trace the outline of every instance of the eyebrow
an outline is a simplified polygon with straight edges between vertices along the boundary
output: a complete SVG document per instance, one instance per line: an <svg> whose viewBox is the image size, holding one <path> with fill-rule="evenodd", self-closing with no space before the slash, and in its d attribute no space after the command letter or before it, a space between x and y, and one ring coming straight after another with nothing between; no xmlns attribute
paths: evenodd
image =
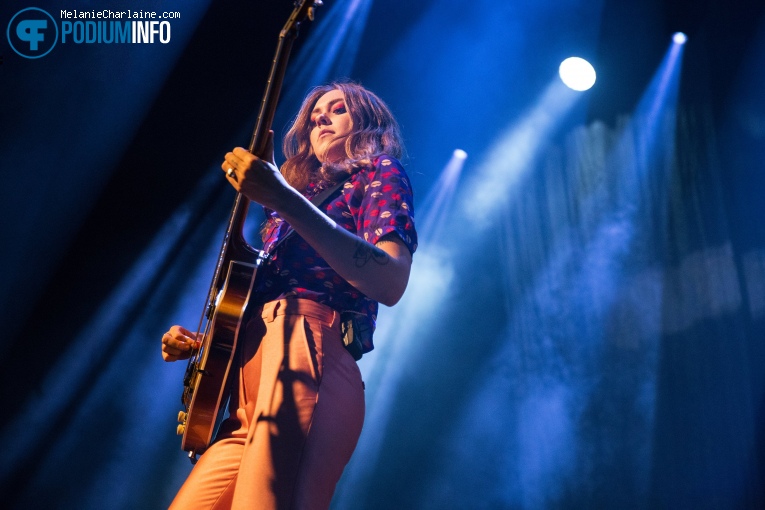
<svg viewBox="0 0 765 510"><path fill-rule="evenodd" d="M340 102L345 102L344 98L338 98L333 100L332 100L327 103L327 106L329 109L337 103ZM320 108L317 107L312 110L311 115L320 111Z"/></svg>

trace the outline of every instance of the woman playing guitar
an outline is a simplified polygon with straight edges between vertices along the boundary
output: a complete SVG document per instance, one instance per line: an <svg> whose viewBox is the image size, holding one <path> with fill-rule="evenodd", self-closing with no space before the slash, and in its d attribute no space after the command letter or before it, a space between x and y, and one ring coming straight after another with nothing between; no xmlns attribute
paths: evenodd
<svg viewBox="0 0 765 510"><path fill-rule="evenodd" d="M258 157L242 147L227 153L221 167L224 176L239 193L265 207L269 219L263 230L264 251L270 254L257 279L230 377L229 417L223 422L213 443L201 457L174 500L173 508L318 508L328 508L336 485L358 441L364 417L364 392L360 372L343 339L340 314L351 314L373 327L379 302L392 307L401 297L407 285L413 253L417 246L410 181L399 161L403 147L397 123L385 103L360 85L342 82L315 88L308 94L282 144L286 160L280 171L273 162L273 134L269 136L265 158ZM197 334L175 325L162 337L162 354L166 362L187 359L198 346ZM309 200L342 180L347 182L318 207ZM370 335L360 340L360 354L373 348Z"/></svg>

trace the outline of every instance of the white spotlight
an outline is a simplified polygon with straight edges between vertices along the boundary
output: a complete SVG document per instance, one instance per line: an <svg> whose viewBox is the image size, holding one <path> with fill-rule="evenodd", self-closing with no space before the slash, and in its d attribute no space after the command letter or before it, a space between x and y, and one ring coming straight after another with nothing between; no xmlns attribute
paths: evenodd
<svg viewBox="0 0 765 510"><path fill-rule="evenodd" d="M596 80L596 73L592 65L584 59L577 57L571 57L564 60L559 67L559 74L562 81L570 88L577 91L584 91L590 89L594 84Z"/></svg>
<svg viewBox="0 0 765 510"><path fill-rule="evenodd" d="M673 35L673 39L674 43L680 45L685 44L687 40L687 35L682 32L678 32Z"/></svg>
<svg viewBox="0 0 765 510"><path fill-rule="evenodd" d="M453 157L456 159L460 160L464 160L467 158L467 154L464 150L460 149L455 149L453 153Z"/></svg>

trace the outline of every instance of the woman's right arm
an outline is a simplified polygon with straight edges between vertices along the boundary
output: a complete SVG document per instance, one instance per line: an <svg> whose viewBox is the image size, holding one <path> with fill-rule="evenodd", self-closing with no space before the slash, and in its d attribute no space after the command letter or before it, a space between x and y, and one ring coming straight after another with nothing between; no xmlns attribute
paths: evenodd
<svg viewBox="0 0 765 510"><path fill-rule="evenodd" d="M196 334L180 326L176 325L171 327L169 331L164 334L162 338L162 356L165 362L172 362L189 358L193 350L199 348L200 342L196 338Z"/></svg>

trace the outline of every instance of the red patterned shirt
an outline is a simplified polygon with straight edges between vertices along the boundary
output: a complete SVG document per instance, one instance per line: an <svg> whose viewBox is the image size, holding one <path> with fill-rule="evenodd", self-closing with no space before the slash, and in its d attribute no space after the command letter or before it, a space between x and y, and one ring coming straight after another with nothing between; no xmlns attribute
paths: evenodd
<svg viewBox="0 0 765 510"><path fill-rule="evenodd" d="M417 236L414 225L413 192L408 176L399 161L384 154L374 160L372 166L357 171L332 198L320 208L340 226L373 244L377 243L381 238L392 235L398 236L413 254L417 247ZM309 299L325 304L338 311L352 311L367 314L373 326L376 320L378 303L368 298L339 276L315 250L298 235L294 234L276 248L264 270L258 289L259 296L264 302L287 297L296 297ZM290 228L276 213L270 213L264 243L264 250L269 251L272 245L289 232ZM309 199L333 184L326 182L309 185L304 194ZM371 340L369 345L364 345L364 353L372 349Z"/></svg>

